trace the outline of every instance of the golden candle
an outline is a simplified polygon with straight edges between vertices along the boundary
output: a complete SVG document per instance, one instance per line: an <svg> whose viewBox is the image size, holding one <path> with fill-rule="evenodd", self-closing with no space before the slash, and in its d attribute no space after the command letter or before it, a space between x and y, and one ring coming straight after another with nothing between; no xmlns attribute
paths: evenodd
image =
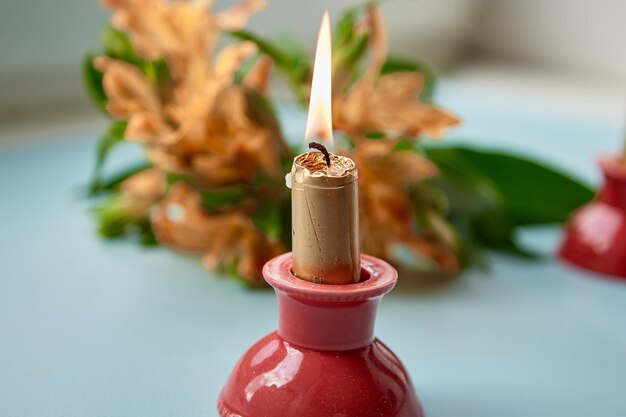
<svg viewBox="0 0 626 417"><path fill-rule="evenodd" d="M357 182L358 176L356 167L353 161L345 156L330 155L330 166L327 165L322 152L307 152L296 157L291 172L292 206L293 272L297 277L310 281L327 284L347 284L357 282L360 276L359 247L358 201Z"/></svg>
<svg viewBox="0 0 626 417"><path fill-rule="evenodd" d="M288 183L292 190L292 219L293 261L292 272L301 279L324 284L348 284L358 282L360 277L360 253L359 242L357 169L352 159L342 156L329 154L323 146L315 144L322 152L317 151L304 153L295 158ZM332 145L331 85L331 48L329 13L325 13L322 22L316 50L308 118L305 139L326 139Z"/></svg>

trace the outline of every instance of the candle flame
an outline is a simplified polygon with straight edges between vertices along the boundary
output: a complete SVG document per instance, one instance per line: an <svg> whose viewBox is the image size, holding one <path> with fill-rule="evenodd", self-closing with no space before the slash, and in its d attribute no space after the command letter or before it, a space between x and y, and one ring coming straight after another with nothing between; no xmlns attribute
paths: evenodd
<svg viewBox="0 0 626 417"><path fill-rule="evenodd" d="M309 140L322 139L332 146L333 140L331 94L331 51L331 34L330 21L328 11L325 11L322 21L318 37L314 63L308 116L305 136L305 140Z"/></svg>

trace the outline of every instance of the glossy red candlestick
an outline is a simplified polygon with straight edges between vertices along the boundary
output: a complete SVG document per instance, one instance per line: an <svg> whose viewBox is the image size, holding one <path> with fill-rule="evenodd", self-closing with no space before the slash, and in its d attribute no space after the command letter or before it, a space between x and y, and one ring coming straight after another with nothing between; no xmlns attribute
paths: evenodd
<svg viewBox="0 0 626 417"><path fill-rule="evenodd" d="M228 417L423 417L423 412L407 372L400 361L384 344L374 337L374 324L377 307L383 295L391 290L397 281L397 274L394 268L382 260L366 255L361 255L361 282L347 285L329 285L313 283L296 278L291 272L292 257L290 253L275 258L266 264L263 271L266 281L275 288L279 310L279 327L250 348L238 362L218 399L218 407L221 417Z"/></svg>
<svg viewBox="0 0 626 417"><path fill-rule="evenodd" d="M573 214L566 228L563 243L559 252L559 256L566 261L580 267L620 279L626 279L626 168L617 157L600 158L599 163L604 175L605 182L596 199Z"/></svg>

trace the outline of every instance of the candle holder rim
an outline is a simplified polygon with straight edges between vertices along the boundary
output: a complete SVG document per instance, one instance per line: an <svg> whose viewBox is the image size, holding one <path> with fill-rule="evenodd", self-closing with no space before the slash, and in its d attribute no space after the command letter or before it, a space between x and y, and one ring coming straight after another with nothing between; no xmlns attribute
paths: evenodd
<svg viewBox="0 0 626 417"><path fill-rule="evenodd" d="M291 272L292 262L292 253L289 252L278 256L266 263L263 268L263 275L266 281L276 290L305 299L342 302L366 300L382 296L392 290L398 279L397 271L388 263L378 258L364 254L360 254L361 268L369 274L369 279L357 283L340 285L315 283L298 278Z"/></svg>

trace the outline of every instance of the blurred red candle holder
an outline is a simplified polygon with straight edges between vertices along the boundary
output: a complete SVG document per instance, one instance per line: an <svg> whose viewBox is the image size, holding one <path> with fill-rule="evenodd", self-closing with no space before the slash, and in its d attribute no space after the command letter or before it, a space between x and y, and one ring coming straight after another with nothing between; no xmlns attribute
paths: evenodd
<svg viewBox="0 0 626 417"><path fill-rule="evenodd" d="M575 212L566 227L563 243L559 251L560 258L573 265L618 279L626 280L626 166L620 157L613 157L599 158L599 164L604 176L604 183L595 200Z"/></svg>
<svg viewBox="0 0 626 417"><path fill-rule="evenodd" d="M299 279L291 273L292 257L290 252L268 261L263 270L264 277L276 292L279 311L279 329L267 335L251 347L238 362L219 396L218 407L221 417L311 417L332 416L355 417L423 417L423 412L406 369L389 348L374 337L374 325L377 308L383 296L393 288L397 281L397 271L383 260L361 254L361 281L355 284L339 285L318 284Z"/></svg>

